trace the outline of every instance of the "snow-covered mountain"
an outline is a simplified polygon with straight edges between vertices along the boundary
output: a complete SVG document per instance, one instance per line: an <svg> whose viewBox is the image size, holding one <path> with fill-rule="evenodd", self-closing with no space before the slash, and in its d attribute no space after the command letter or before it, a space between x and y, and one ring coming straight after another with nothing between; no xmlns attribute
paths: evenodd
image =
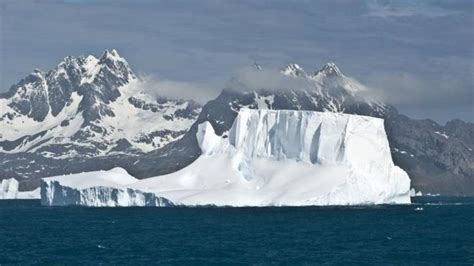
<svg viewBox="0 0 474 266"><path fill-rule="evenodd" d="M167 175L138 180L118 168L107 172L95 172L47 178L41 182L42 204L49 205L123 206L211 205L220 206L293 206L410 203L410 180L406 172L393 164L382 119L329 112L240 109L227 137L217 136L208 121L199 125L196 137L201 153L198 159L182 170Z"/></svg>
<svg viewBox="0 0 474 266"><path fill-rule="evenodd" d="M143 81L134 74L126 60L118 54L116 50L106 50L100 58L90 56L67 57L55 68L47 72L36 70L11 88L8 92L0 95L0 153L6 158L27 158L34 155L41 160L48 158L56 160L86 157L109 156L115 154L125 154L129 156L141 154L160 148L184 135L197 117L200 111L200 105L192 101L168 99L148 95L142 88ZM11 166L17 170L22 178L43 174L41 168L27 173L20 170L21 166ZM30 162L37 160L33 156ZM37 165L43 164L38 160Z"/></svg>
<svg viewBox="0 0 474 266"><path fill-rule="evenodd" d="M147 152L161 147L183 135L194 121L200 110L200 106L192 101L157 99L146 94L140 88L141 82L131 70L126 60L119 55L116 50L107 51L98 59L93 56L66 57L56 68L46 73L36 70L11 88L9 92L1 96L0 103L2 114L0 121L0 153L36 152L46 157L57 158L80 156L97 156L120 152L137 153Z"/></svg>

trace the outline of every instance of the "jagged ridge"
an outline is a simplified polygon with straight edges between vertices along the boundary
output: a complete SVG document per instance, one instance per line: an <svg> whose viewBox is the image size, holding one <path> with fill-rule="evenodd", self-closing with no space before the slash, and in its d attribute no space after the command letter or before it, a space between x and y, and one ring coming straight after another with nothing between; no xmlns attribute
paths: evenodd
<svg viewBox="0 0 474 266"><path fill-rule="evenodd" d="M67 57L54 69L45 73L37 70L15 85L6 93L0 96L0 103L2 110L0 121L3 130L0 134L0 151L10 153L29 152L57 159L81 156L93 156L124 152L130 155L143 153L161 147L183 135L197 116L201 107L194 102L151 97L140 88L142 82L133 72L124 58L120 56L116 50L106 50L100 58L90 56Z"/></svg>

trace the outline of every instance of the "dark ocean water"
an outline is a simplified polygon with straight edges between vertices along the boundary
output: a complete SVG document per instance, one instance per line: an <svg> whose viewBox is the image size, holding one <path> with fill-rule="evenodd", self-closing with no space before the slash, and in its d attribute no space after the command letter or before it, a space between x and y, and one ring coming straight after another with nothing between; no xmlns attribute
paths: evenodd
<svg viewBox="0 0 474 266"><path fill-rule="evenodd" d="M92 208L70 207L41 207L38 201L0 201L0 264L146 264L150 263L173 264L297 264L403 264L474 265L474 198L415 198L416 203L408 206L330 207L284 208Z"/></svg>

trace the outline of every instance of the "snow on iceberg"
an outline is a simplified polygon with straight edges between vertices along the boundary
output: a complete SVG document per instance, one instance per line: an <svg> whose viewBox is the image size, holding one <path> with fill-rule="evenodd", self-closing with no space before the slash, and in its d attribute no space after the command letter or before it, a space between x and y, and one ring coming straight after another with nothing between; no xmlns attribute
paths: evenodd
<svg viewBox="0 0 474 266"><path fill-rule="evenodd" d="M19 182L14 178L8 178L10 179L5 179L1 180L0 187L0 199L36 199L40 198L40 190L39 188L32 191L19 191Z"/></svg>
<svg viewBox="0 0 474 266"><path fill-rule="evenodd" d="M410 179L404 171L393 164L382 119L363 116L324 112L277 110L259 110L241 109L226 137L216 135L211 124L206 122L199 125L196 137L202 152L201 156L189 166L174 173L141 180L137 180L120 168L105 172L95 172L42 179L41 194L43 204L50 205L125 206L211 205L220 206L293 206L326 205L391 204L410 204Z"/></svg>

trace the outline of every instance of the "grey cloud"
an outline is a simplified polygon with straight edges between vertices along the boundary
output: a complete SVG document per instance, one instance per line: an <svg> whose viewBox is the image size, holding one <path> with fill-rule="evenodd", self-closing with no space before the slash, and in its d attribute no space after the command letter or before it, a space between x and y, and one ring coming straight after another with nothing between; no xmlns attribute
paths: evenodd
<svg viewBox="0 0 474 266"><path fill-rule="evenodd" d="M175 99L187 99L194 100L202 104L213 99L224 89L229 89L247 91L262 89L273 90L304 89L310 89L314 88L314 84L303 78L295 78L283 75L279 69L266 68L261 70L257 70L252 67L242 67L225 77L211 79L203 81L193 81L173 80L167 79L151 74L147 74L141 73L139 87L148 93L157 97L165 97Z"/></svg>
<svg viewBox="0 0 474 266"><path fill-rule="evenodd" d="M257 70L252 67L245 67L238 70L226 85L226 87L234 89L236 88L240 88L244 90L256 90L261 89L276 90L299 89L309 89L314 88L314 84L303 78L296 78L287 76L282 74L281 70L269 68L264 68L261 70Z"/></svg>
<svg viewBox="0 0 474 266"><path fill-rule="evenodd" d="M388 72L370 74L367 80L368 85L372 95L385 102L391 103L401 107L417 106L419 108L448 107L451 106L470 106L474 105L474 91L472 85L462 80L450 79L433 80L431 81L422 79L410 73L402 72L396 73Z"/></svg>
<svg viewBox="0 0 474 266"><path fill-rule="evenodd" d="M138 85L140 89L151 95L158 97L164 97L172 99L181 99L192 100L202 104L204 104L218 95L222 89L223 82L219 80L209 80L205 82L195 82L174 80L166 79L153 75L140 74L140 81Z"/></svg>
<svg viewBox="0 0 474 266"><path fill-rule="evenodd" d="M367 16L378 17L382 18L399 17L404 17L421 16L433 18L454 15L458 14L462 12L461 10L451 9L442 8L437 6L435 1L386 1L374 0L367 2L367 6L370 10Z"/></svg>

